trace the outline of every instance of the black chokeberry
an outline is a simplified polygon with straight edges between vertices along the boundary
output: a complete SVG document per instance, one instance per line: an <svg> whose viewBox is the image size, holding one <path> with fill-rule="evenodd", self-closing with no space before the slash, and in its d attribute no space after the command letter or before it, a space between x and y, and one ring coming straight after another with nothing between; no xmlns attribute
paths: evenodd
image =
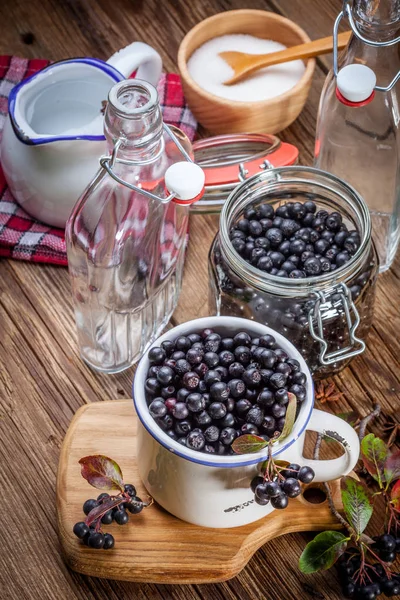
<svg viewBox="0 0 400 600"><path fill-rule="evenodd" d="M266 492L268 496L273 497L275 497L282 493L281 487L277 481L267 481L265 485Z"/></svg>
<svg viewBox="0 0 400 600"><path fill-rule="evenodd" d="M85 515L88 515L94 508L98 506L98 504L96 500L94 499L87 499L83 505L83 511Z"/></svg>
<svg viewBox="0 0 400 600"><path fill-rule="evenodd" d="M103 534L99 532L91 532L88 538L88 543L89 547L96 549L100 549L104 547L105 538L104 534Z"/></svg>
<svg viewBox="0 0 400 600"><path fill-rule="evenodd" d="M287 507L288 503L288 496L284 493L280 493L280 494L276 496L271 498L271 503L274 508L279 510L280 509L284 509Z"/></svg>
<svg viewBox="0 0 400 600"><path fill-rule="evenodd" d="M246 422L249 423L259 426L263 423L264 417L264 411L260 406L256 405L249 410L246 415Z"/></svg>
<svg viewBox="0 0 400 600"><path fill-rule="evenodd" d="M301 488L299 482L296 478L287 478L282 485L282 487L283 491L287 494L289 498L294 498L300 495L301 491Z"/></svg>
<svg viewBox="0 0 400 600"><path fill-rule="evenodd" d="M199 384L200 378L198 374L194 372L190 371L186 373L185 373L182 378L182 383L185 388L189 390L195 390Z"/></svg>
<svg viewBox="0 0 400 600"><path fill-rule="evenodd" d="M113 519L113 512L114 511L110 510L109 511L105 513L101 519L101 522L104 524L108 525L112 523Z"/></svg>
<svg viewBox="0 0 400 600"><path fill-rule="evenodd" d="M160 398L161 399L154 399L149 406L149 411L150 413L153 418L157 418L162 417L167 414L167 408L164 401Z"/></svg>
<svg viewBox="0 0 400 600"><path fill-rule="evenodd" d="M81 522L79 522L75 524L73 528L73 532L79 539L83 539L89 532L89 526L85 524L87 523Z"/></svg>
<svg viewBox="0 0 400 600"><path fill-rule="evenodd" d="M307 466L302 466L299 471L298 478L302 483L306 483L307 484L312 482L315 476L315 473L312 468Z"/></svg>
<svg viewBox="0 0 400 600"><path fill-rule="evenodd" d="M191 431L187 436L186 443L187 447L198 451L202 450L205 444L205 437L202 432L195 431Z"/></svg>
<svg viewBox="0 0 400 600"><path fill-rule="evenodd" d="M141 499L140 497L136 496L131 499L131 501L126 505L126 509L132 514L136 514L140 513L143 509L144 508L144 504Z"/></svg>
<svg viewBox="0 0 400 600"><path fill-rule="evenodd" d="M103 549L106 550L112 549L114 547L115 543L114 537L109 533L105 533L104 536L104 540Z"/></svg>
<svg viewBox="0 0 400 600"><path fill-rule="evenodd" d="M161 365L165 359L166 357L166 353L164 349L160 347L154 347L149 351L148 356L149 360L151 364Z"/></svg>
<svg viewBox="0 0 400 600"><path fill-rule="evenodd" d="M114 514L114 518L115 522L119 525L123 525L127 523L129 520L129 516L124 508L122 508L118 507Z"/></svg>
<svg viewBox="0 0 400 600"><path fill-rule="evenodd" d="M186 400L186 405L189 411L193 413L198 413L205 409L205 402L202 395L199 393L192 393L190 394L189 394Z"/></svg>
<svg viewBox="0 0 400 600"><path fill-rule="evenodd" d="M208 408L208 411L212 419L217 419L215 420L221 419L226 415L227 411L226 406L221 402L212 402Z"/></svg>
<svg viewBox="0 0 400 600"><path fill-rule="evenodd" d="M204 432L204 436L206 441L210 443L216 442L219 439L220 431L218 427L214 425L210 425Z"/></svg>

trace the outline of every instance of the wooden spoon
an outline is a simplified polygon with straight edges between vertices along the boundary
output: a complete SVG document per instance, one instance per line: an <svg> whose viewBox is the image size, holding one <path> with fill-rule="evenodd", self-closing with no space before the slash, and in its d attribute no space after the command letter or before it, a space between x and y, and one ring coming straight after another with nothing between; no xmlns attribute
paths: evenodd
<svg viewBox="0 0 400 600"><path fill-rule="evenodd" d="M333 48L333 37L329 36L321 39L288 48L282 51L274 52L266 54L251 54L234 51L226 51L218 54L234 69L234 76L230 79L224 82L225 85L230 85L242 80L252 73L262 68L287 62L298 59L307 59L332 52ZM349 31L338 34L338 49L341 50L346 46L350 38L352 32Z"/></svg>

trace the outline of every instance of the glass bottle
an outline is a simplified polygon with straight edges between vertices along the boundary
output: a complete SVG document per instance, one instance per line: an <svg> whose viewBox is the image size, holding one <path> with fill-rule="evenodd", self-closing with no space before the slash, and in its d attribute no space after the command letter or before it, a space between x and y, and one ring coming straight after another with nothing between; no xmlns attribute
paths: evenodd
<svg viewBox="0 0 400 600"><path fill-rule="evenodd" d="M337 81L334 68L328 75L321 95L317 126L315 152L315 166L338 176L350 183L364 198L370 209L372 221L372 230L380 262L380 270L384 271L390 267L397 250L400 234L400 145L398 84L387 91L369 90L367 98L358 102L350 101L337 92ZM394 42L400 26L400 0L356 0L351 4L345 1L343 13L339 15L335 28L342 16L348 16L353 32L348 45L339 58L339 77L343 67L350 65L369 71L364 65L369 67L375 74L378 87L389 87L400 70L399 44Z"/></svg>
<svg viewBox="0 0 400 600"><path fill-rule="evenodd" d="M176 305L180 291L187 235L189 208L189 199L179 200L167 191L166 171L180 165L188 165L201 171L199 167L190 162L182 163L183 157L190 160L191 146L187 137L174 127L174 134L164 125L156 90L149 83L136 80L128 80L116 84L110 91L105 116L104 130L111 156L100 159L101 168L74 208L67 224L66 233L67 250L79 344L82 359L92 367L103 372L114 373L128 368L138 360L148 345L157 337L168 322Z"/></svg>

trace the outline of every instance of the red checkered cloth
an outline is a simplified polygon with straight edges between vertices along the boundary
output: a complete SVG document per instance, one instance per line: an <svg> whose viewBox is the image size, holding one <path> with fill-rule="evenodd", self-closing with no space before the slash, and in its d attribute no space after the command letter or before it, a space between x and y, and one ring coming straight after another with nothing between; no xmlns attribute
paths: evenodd
<svg viewBox="0 0 400 600"><path fill-rule="evenodd" d="M26 213L16 202L8 188L1 165L0 155L0 256L10 257L15 259L66 265L67 261L64 230L48 226L36 220ZM165 122L177 126L185 132L192 141L194 137L197 124L184 100L180 77L176 74L162 74L157 88ZM32 75L49 64L48 60L36 59L29 60L13 56L0 56L0 143L8 108L8 96L12 88L26 78Z"/></svg>

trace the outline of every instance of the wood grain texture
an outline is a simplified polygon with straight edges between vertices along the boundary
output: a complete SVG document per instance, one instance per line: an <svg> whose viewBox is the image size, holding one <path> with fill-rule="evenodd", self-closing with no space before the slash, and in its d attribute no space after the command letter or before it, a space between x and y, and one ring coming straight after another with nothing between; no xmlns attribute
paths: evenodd
<svg viewBox="0 0 400 600"><path fill-rule="evenodd" d="M298 556L313 534L299 533L275 538L261 547L238 576L224 583L196 585L160 585L112 581L80 575L68 569L63 560L57 532L56 507L56 473L62 441L73 416L80 406L98 401L129 397L133 370L108 377L91 371L83 364L78 355L67 271L63 268L0 260L0 505L2 512L2 539L0 549L0 599L5 600L235 600L342 600L334 570L307 577L297 570ZM73 56L91 55L105 59L119 48L135 40L148 41L160 52L167 70L176 71L177 49L186 32L202 19L224 10L247 8L272 10L295 21L314 39L330 35L334 19L341 7L341 0L197 0L189 4L183 0L113 0L1 0L0 5L0 52L56 60ZM333 412L357 410L363 417L377 400L382 404L384 414L371 425L371 430L380 435L386 415L391 414L399 421L400 403L400 315L397 300L400 289L400 254L390 271L379 278L374 324L369 338L367 351L333 380L344 395L342 402L317 407ZM197 215L191 218L191 235L180 302L172 319L173 325L206 314L208 289L207 262L208 250L218 226L217 217ZM332 58L319 57L308 99L299 118L281 134L282 139L299 146L301 164L312 164L315 127L319 95ZM371 534L378 532L379 514L372 523Z"/></svg>
<svg viewBox="0 0 400 600"><path fill-rule="evenodd" d="M296 23L279 15L264 11L243 9L241 10L224 12L213 16L201 22L188 32L181 44L178 53L178 65L186 98L197 120L213 134L242 133L256 131L264 133L278 133L291 124L301 112L307 99L311 84L315 66L315 59L306 60L304 73L295 86L283 94L266 100L254 102L235 102L225 98L219 98L200 87L191 77L187 65L189 59L195 50L211 39L219 36L242 33L276 41L288 46L309 42L309 37Z"/></svg>
<svg viewBox="0 0 400 600"><path fill-rule="evenodd" d="M57 506L60 540L65 560L70 567L78 572L103 578L152 583L207 583L225 581L235 576L242 570L259 547L277 536L300 531L316 531L341 528L329 509L327 500L320 504L311 504L303 496L291 501L286 511L276 511L271 515L252 524L230 529L204 528L184 522L168 513L155 503L137 516L133 515L125 528L114 523L103 529L115 535L116 547L110 552L92 550L80 543L72 532L73 524L84 518L82 507L85 500L99 494L82 478L79 459L88 455L103 454L112 458L121 466L125 483L133 483L137 488L138 495L144 499L148 495L140 480L136 457L136 440L138 419L131 400L120 400L111 402L99 402L80 407L71 423L62 446L57 478ZM330 484L337 509L342 510L339 481Z"/></svg>

